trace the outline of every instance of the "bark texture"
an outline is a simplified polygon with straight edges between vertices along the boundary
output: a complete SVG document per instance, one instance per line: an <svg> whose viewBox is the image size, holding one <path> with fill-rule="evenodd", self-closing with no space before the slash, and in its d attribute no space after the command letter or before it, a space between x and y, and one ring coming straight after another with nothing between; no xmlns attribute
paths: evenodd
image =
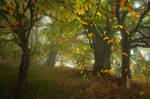
<svg viewBox="0 0 150 99"><path fill-rule="evenodd" d="M107 70L111 69L110 63L111 49L111 45L106 44L106 43L103 39L98 36L95 36L93 42L94 40L93 44L94 42L94 46L93 50L94 48L94 53L95 61L93 71L96 73L100 71L102 69L109 69Z"/></svg>
<svg viewBox="0 0 150 99"><path fill-rule="evenodd" d="M48 55L46 62L46 65L50 66L54 66L56 62L57 51L50 51L49 50Z"/></svg>
<svg viewBox="0 0 150 99"><path fill-rule="evenodd" d="M129 39L128 35L127 35L123 33L123 34L122 38L123 36L122 43L122 54L123 52L122 57L122 63L121 74L122 80L123 84L122 82L123 86L127 86L127 83L128 85L131 78L130 69L130 49L129 42L130 44ZM128 55L123 54L125 53ZM130 86L129 84L128 86Z"/></svg>

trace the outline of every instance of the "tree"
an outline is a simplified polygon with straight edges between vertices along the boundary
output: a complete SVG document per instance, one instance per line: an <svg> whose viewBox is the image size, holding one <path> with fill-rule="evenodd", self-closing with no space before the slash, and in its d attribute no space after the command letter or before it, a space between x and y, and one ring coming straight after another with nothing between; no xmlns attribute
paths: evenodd
<svg viewBox="0 0 150 99"><path fill-rule="evenodd" d="M20 47L22 51L22 55L20 64L19 69L18 80L16 90L13 98L16 99L18 98L18 96L23 89L24 86L26 82L27 72L30 62L30 58L29 60L30 55L30 51L29 42L28 40L33 26L34 26L35 22L39 20L41 18L39 14L35 9L37 8L37 0L13 0L11 1L7 0L2 3L1 2L0 14L0 18L4 20L3 22L5 23L5 29L9 29L9 34L10 32L13 36L13 38L15 41Z"/></svg>
<svg viewBox="0 0 150 99"><path fill-rule="evenodd" d="M89 1L87 0L83 1L77 0L76 2L70 1L63 1L58 0L57 2L64 7L64 11L66 8L69 14L68 20L69 19L79 22L77 23L80 23L79 28L80 26L82 30L85 35L89 38L89 42L91 47L94 51L95 62L94 65L93 71L96 73L100 71L102 69L111 69L110 62L110 57L112 52L111 45L112 47L113 38L113 34L115 31L113 28L114 24L116 24L114 20L113 19L112 14L108 14L109 11L110 13L112 9L111 7L108 3L107 1L102 1L98 0L94 1ZM104 8L111 9L108 11ZM115 39L114 40L115 42Z"/></svg>
<svg viewBox="0 0 150 99"><path fill-rule="evenodd" d="M147 25L145 23L147 19L146 19L147 17L149 21L149 17L145 14L148 14L149 9L150 11L150 6L147 2L143 2L143 5L141 7L137 8L133 5L138 2L142 3L140 2L142 1L123 0L116 0L118 1L114 1L114 11L116 18L117 16L118 24L122 26L121 30L120 28L122 38L121 42L122 52L122 69L121 71L123 84L125 87L127 83L127 79L131 79L130 68L130 55L131 57L130 50L133 48L140 47L138 46L145 47L150 47L149 39L150 35L148 32L143 33L142 31L146 30L145 29L139 27L146 27Z"/></svg>

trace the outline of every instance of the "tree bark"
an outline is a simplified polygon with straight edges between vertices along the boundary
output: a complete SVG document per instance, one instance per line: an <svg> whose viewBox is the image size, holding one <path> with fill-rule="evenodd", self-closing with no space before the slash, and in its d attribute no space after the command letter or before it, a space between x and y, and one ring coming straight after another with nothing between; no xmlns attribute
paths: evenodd
<svg viewBox="0 0 150 99"><path fill-rule="evenodd" d="M94 51L94 56L95 60L93 69L93 73L96 77L97 72L101 72L99 71L105 69L110 70L111 68L110 64L111 52L112 54L111 48L111 44L108 44L108 40L103 40L103 39L106 35L109 39L113 38L110 36L112 36L111 32L113 32L110 27L110 23L108 22L106 22L106 26L108 26L104 29L110 34L102 35L104 34L100 31L97 31L96 27L87 27L89 33L94 33L94 37L92 37L90 44L91 47Z"/></svg>
<svg viewBox="0 0 150 99"><path fill-rule="evenodd" d="M130 52L129 39L128 35L125 34L121 37L123 37L122 42L122 53L126 53L127 55L122 54L122 65L121 72L122 82L123 86L127 86L126 87L130 86L130 84L129 86L131 77L130 70Z"/></svg>
<svg viewBox="0 0 150 99"><path fill-rule="evenodd" d="M57 51L49 51L48 56L46 61L46 65L54 67L53 66L55 65L56 61Z"/></svg>
<svg viewBox="0 0 150 99"><path fill-rule="evenodd" d="M94 42L94 55L95 59L94 68L93 69L94 73L96 73L103 69L105 69L110 70L111 68L110 63L111 49L111 45L108 44L102 39L99 38L101 37L95 36L94 40L93 44Z"/></svg>
<svg viewBox="0 0 150 99"><path fill-rule="evenodd" d="M22 47L22 55L21 62L19 67L19 71L18 80L15 92L13 98L14 99L18 99L19 94L22 92L26 84L27 75L27 71L30 63L29 55L30 57L30 51L28 47L28 44L26 43L24 43Z"/></svg>

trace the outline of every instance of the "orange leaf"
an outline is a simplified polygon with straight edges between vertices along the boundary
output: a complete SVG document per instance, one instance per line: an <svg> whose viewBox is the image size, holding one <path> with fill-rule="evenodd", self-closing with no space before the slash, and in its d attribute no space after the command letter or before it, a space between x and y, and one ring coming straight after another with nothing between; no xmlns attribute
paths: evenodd
<svg viewBox="0 0 150 99"><path fill-rule="evenodd" d="M32 4L36 3L34 2L36 1L32 0Z"/></svg>
<svg viewBox="0 0 150 99"><path fill-rule="evenodd" d="M85 7L85 10L88 11L88 7Z"/></svg>
<svg viewBox="0 0 150 99"><path fill-rule="evenodd" d="M145 77L147 74L147 72L144 72Z"/></svg>
<svg viewBox="0 0 150 99"><path fill-rule="evenodd" d="M105 30L104 33L105 34L108 32Z"/></svg>
<svg viewBox="0 0 150 99"><path fill-rule="evenodd" d="M64 22L66 22L65 18L63 21Z"/></svg>
<svg viewBox="0 0 150 99"><path fill-rule="evenodd" d="M71 15L66 15L66 19L67 18Z"/></svg>
<svg viewBox="0 0 150 99"><path fill-rule="evenodd" d="M9 12L9 14L13 15L11 14L13 14L13 10L10 9Z"/></svg>
<svg viewBox="0 0 150 99"><path fill-rule="evenodd" d="M140 58L143 62L144 61L144 57L142 56L140 56Z"/></svg>
<svg viewBox="0 0 150 99"><path fill-rule="evenodd" d="M77 10L76 9L75 14L77 14Z"/></svg>
<svg viewBox="0 0 150 99"><path fill-rule="evenodd" d="M7 36L8 36L8 33L4 34Z"/></svg>
<svg viewBox="0 0 150 99"><path fill-rule="evenodd" d="M15 26L19 24L19 22L17 21L15 23L11 23Z"/></svg>
<svg viewBox="0 0 150 99"><path fill-rule="evenodd" d="M18 25L19 23L17 20L15 24Z"/></svg>
<svg viewBox="0 0 150 99"><path fill-rule="evenodd" d="M114 17L117 15L113 14L111 15Z"/></svg>
<svg viewBox="0 0 150 99"><path fill-rule="evenodd" d="M125 72L128 72L128 68L125 68Z"/></svg>
<svg viewBox="0 0 150 99"><path fill-rule="evenodd" d="M91 37L93 36L93 33L89 33L88 36Z"/></svg>
<svg viewBox="0 0 150 99"><path fill-rule="evenodd" d="M123 0L121 0L120 4L123 8L124 7L125 1Z"/></svg>
<svg viewBox="0 0 150 99"><path fill-rule="evenodd" d="M126 56L128 56L127 53L123 52L122 54Z"/></svg>
<svg viewBox="0 0 150 99"><path fill-rule="evenodd" d="M129 13L131 10L129 7L128 9Z"/></svg>
<svg viewBox="0 0 150 99"><path fill-rule="evenodd" d="M8 2L5 6L8 8L10 5Z"/></svg>

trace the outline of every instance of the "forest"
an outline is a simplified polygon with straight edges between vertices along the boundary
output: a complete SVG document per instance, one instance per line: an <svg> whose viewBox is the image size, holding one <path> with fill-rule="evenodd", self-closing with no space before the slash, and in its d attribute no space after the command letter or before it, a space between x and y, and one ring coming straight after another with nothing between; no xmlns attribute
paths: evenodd
<svg viewBox="0 0 150 99"><path fill-rule="evenodd" d="M150 0L0 0L0 99L150 99Z"/></svg>

